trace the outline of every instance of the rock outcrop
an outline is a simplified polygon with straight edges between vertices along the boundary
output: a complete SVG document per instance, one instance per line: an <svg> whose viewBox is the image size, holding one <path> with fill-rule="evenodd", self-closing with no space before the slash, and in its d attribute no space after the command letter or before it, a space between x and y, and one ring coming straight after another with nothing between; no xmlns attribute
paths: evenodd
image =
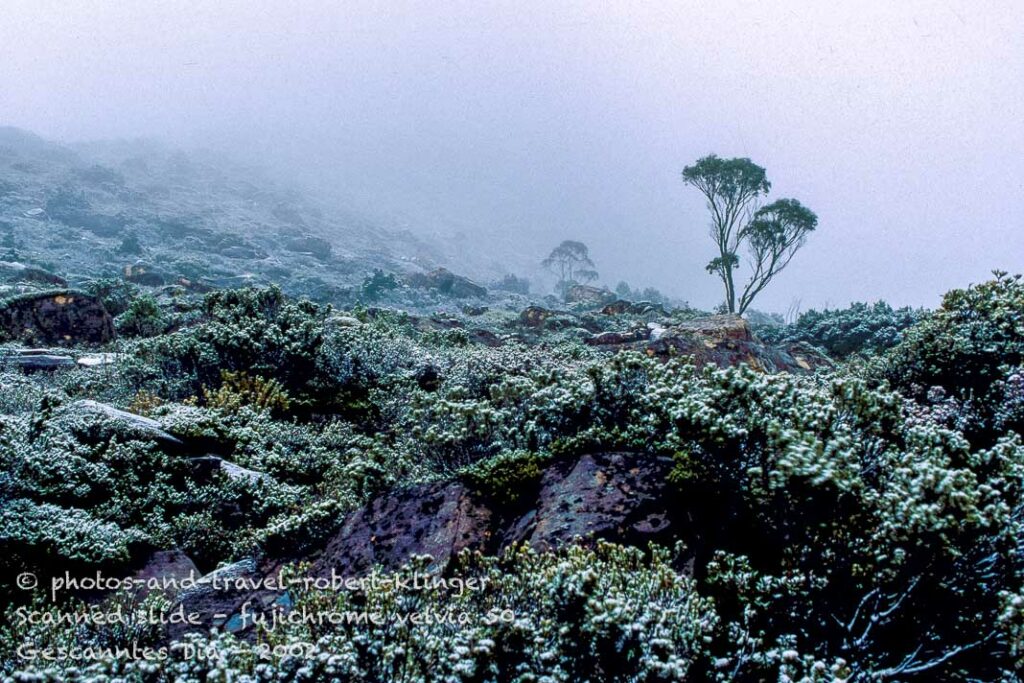
<svg viewBox="0 0 1024 683"><path fill-rule="evenodd" d="M413 287L434 290L451 297L458 298L484 297L487 293L486 288L465 277L455 274L444 268L438 268L427 273L417 273L408 277L408 284Z"/></svg>
<svg viewBox="0 0 1024 683"><path fill-rule="evenodd" d="M615 294L606 289L585 285L573 285L567 291L565 297L566 302L572 304L580 304L592 306L600 306L609 302L615 299Z"/></svg>
<svg viewBox="0 0 1024 683"><path fill-rule="evenodd" d="M715 365L722 368L747 365L758 371L770 373L785 372L802 373L832 366L832 362L825 356L806 345L793 345L778 347L765 345L753 336L746 321L738 316L723 315L689 321L666 329L659 338L644 344L644 351L649 355L666 359L675 356L684 355L690 357L697 366Z"/></svg>
<svg viewBox="0 0 1024 683"><path fill-rule="evenodd" d="M190 450L185 441L165 431L159 422L153 419L118 409L106 404L91 400L79 400L62 408L61 417L71 422L71 431L80 439L93 442L107 440L116 437L122 440L135 440L152 441L160 448L169 452L182 453Z"/></svg>
<svg viewBox="0 0 1024 683"><path fill-rule="evenodd" d="M216 575L244 577L252 586L275 576L285 561L301 560L310 562L310 575L321 578L363 576L373 568L396 569L418 554L433 557L432 570L441 571L464 549L493 553L524 541L540 549L552 549L571 543L602 539L645 547L650 541L665 544L686 532L688 523L664 492L671 460L639 453L599 452L553 462L545 468L538 484L521 491L516 503L499 505L459 480L412 486L378 498L349 514L321 551L309 557L255 563L244 562L216 571ZM215 624L235 633L247 630L240 614L242 605L249 602L249 610L257 611L288 604L289 598L285 590L215 591L209 588L213 577L208 577L180 600L187 610L204 615L203 629Z"/></svg>
<svg viewBox="0 0 1024 683"><path fill-rule="evenodd" d="M115 336L113 319L98 299L84 293L72 290L57 290L46 292L20 295L0 301L0 337L31 344L52 345L100 344L111 342Z"/></svg>
<svg viewBox="0 0 1024 683"><path fill-rule="evenodd" d="M683 322L667 328L652 322L647 327L619 332L604 332L585 340L587 344L613 351L630 349L642 351L650 356L665 360L681 356L689 357L699 367L714 365L722 368L747 365L759 371L771 373L782 372L803 373L833 366L832 361L809 345L801 344L774 346L765 345L752 334L746 320L738 316L720 315Z"/></svg>
<svg viewBox="0 0 1024 683"><path fill-rule="evenodd" d="M51 372L57 370L77 367L75 359L70 356L55 352L50 349L6 349L0 351L0 368L12 368L19 369L28 374L36 372Z"/></svg>
<svg viewBox="0 0 1024 683"><path fill-rule="evenodd" d="M0 261L0 279L10 283L30 283L67 288L67 281L63 278L40 268L29 266L18 262Z"/></svg>
<svg viewBox="0 0 1024 683"><path fill-rule="evenodd" d="M623 315L638 315L642 316L651 315L663 316L667 314L663 307L659 304L648 302L631 302L626 300L618 299L602 307L601 314L612 316Z"/></svg>

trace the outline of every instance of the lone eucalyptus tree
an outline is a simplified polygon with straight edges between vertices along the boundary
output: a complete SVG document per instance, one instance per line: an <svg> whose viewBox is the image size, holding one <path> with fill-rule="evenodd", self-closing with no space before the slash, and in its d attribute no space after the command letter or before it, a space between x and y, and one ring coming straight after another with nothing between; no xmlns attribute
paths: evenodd
<svg viewBox="0 0 1024 683"><path fill-rule="evenodd" d="M725 291L725 307L729 313L742 314L773 278L784 269L817 225L817 215L794 199L781 199L763 206L757 204L771 189L765 169L746 158L723 159L711 154L684 168L682 174L683 182L696 188L704 195L711 215L710 235L719 253L706 267L707 271L721 278ZM742 246L746 249L752 269L749 280L738 290L734 273L740 264L739 252Z"/></svg>

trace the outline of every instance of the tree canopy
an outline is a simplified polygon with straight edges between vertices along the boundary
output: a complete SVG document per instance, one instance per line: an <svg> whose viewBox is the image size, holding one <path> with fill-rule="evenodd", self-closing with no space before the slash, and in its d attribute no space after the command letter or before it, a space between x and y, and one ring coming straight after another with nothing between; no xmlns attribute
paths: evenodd
<svg viewBox="0 0 1024 683"><path fill-rule="evenodd" d="M563 297L572 285L594 281L599 277L594 264L589 255L589 249L583 242L571 240L565 240L555 248L542 262L542 266L553 273L558 277L557 289Z"/></svg>
<svg viewBox="0 0 1024 683"><path fill-rule="evenodd" d="M721 278L725 291L725 307L728 312L742 314L757 296L778 273L782 271L805 242L807 234L817 227L817 216L795 199L781 199L759 208L758 201L772 189L764 168L746 158L722 159L712 154L683 169L683 182L699 190L705 198L712 219L709 232L718 252L705 269ZM735 281L735 271L740 265L739 250L746 246L752 272L746 284L738 288Z"/></svg>

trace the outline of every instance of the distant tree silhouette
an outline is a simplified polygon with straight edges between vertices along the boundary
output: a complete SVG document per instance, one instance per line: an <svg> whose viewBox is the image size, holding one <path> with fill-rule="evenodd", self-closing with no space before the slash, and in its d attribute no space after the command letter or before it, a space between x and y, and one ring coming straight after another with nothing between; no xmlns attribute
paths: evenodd
<svg viewBox="0 0 1024 683"><path fill-rule="evenodd" d="M556 289L563 298L573 285L594 281L599 277L593 262L589 257L588 247L582 242L570 240L565 240L553 250L542 262L542 266L556 275L558 279Z"/></svg>

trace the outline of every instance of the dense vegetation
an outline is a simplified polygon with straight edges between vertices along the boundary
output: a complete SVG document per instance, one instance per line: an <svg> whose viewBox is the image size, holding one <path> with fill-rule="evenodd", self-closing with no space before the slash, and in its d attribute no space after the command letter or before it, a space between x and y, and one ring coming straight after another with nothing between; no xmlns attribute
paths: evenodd
<svg viewBox="0 0 1024 683"><path fill-rule="evenodd" d="M677 547L632 549L603 543L548 552L515 547L498 557L467 555L447 573L490 578L485 592L368 590L331 597L335 608L372 605L388 616L384 625L294 626L265 635L264 643L313 642L313 656L255 657L252 643L221 633L197 637L221 653L220 661L56 663L27 666L16 655L19 645L108 647L132 641L157 644L164 635L152 628L48 627L15 623L13 608L29 599L7 581L0 599L11 604L0 632L3 674L26 680L229 680L404 680L1013 681L1024 650L1024 569L1019 558L1024 495L1024 283L1000 272L993 281L948 294L936 312L894 311L883 304L808 315L773 334L822 346L839 356L858 353L857 361L819 375L765 375L747 367L698 369L684 356L661 362L635 351L607 354L556 331L529 342L509 335L500 347L475 343L464 329L425 330L406 314L360 308L347 314L270 289L229 290L159 305L131 291L119 306L119 363L27 376L9 368L0 379L0 573L114 570L154 548L181 548L205 571L246 557L305 557L337 528L347 512L386 491L418 481L460 480L498 505L509 506L552 463L597 451L622 450L673 461L664 489L691 525ZM82 409L81 399L98 400L154 419L164 429L265 477L195 476L189 461L154 443L154 432ZM399 614L427 608L471 614L469 624L400 624ZM322 604L323 593L295 594L296 606ZM427 560L411 557L405 573L424 568ZM66 611L74 605L41 603L41 608Z"/></svg>

